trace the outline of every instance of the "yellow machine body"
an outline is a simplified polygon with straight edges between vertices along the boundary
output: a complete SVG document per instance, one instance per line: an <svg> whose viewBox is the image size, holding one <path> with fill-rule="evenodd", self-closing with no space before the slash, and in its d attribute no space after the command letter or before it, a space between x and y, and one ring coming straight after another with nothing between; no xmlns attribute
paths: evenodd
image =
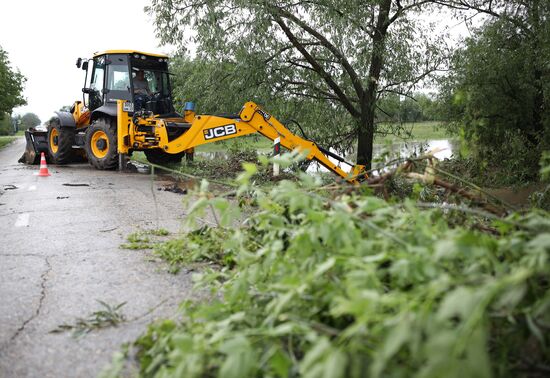
<svg viewBox="0 0 550 378"><path fill-rule="evenodd" d="M134 118L124 111L124 101L119 99L118 104L117 130L118 134L118 152L126 154L133 150L139 150L151 148L158 148L169 154L176 154L186 151L192 151L195 147L206 144L239 137L255 133L259 133L271 140L280 139L280 145L291 151L298 151L304 154L308 160L315 160L323 166L351 183L357 183L360 176L364 176L365 167L361 165L353 165L348 173L331 161L325 153L320 150L316 143L302 138L294 134L275 118L253 102L247 102L242 108L239 114L239 118L228 118L211 115L196 115L193 111L187 111L183 118L162 119L155 116ZM167 125L170 121L188 125L188 130L178 137L172 140L168 139ZM138 131L139 126L150 127L150 132Z"/></svg>
<svg viewBox="0 0 550 378"><path fill-rule="evenodd" d="M28 134L28 162L35 162L39 152L46 150L55 164L68 164L85 158L98 169L114 169L122 167L121 155L130 154L134 151L143 151L150 162L178 162L182 156L191 154L197 146L258 133L273 141L278 140L281 146L292 151L299 151L309 160L314 160L349 182L356 183L365 177L365 166L351 164L342 158L310 141L295 135L274 117L253 102L246 102L237 116L196 115L193 107L186 107L182 116L175 112L172 101L168 65L168 56L131 50L108 50L94 54L92 59L78 58L76 65L86 71L85 84L83 88L83 101L76 101L69 112L63 111L57 112L58 117L51 120L47 132L33 132ZM147 100L139 99L143 75L138 79L138 75L147 73L154 84L154 88L147 88ZM331 157L350 166L349 172L344 170L328 158Z"/></svg>

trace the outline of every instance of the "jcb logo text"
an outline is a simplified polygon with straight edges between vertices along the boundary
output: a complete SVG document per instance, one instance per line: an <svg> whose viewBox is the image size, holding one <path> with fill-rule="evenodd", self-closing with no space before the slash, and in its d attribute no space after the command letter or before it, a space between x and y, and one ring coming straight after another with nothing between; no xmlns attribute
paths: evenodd
<svg viewBox="0 0 550 378"><path fill-rule="evenodd" d="M236 126L235 124L231 124L229 125L221 126L204 130L204 136L205 140L208 140L234 134L238 133L237 132Z"/></svg>

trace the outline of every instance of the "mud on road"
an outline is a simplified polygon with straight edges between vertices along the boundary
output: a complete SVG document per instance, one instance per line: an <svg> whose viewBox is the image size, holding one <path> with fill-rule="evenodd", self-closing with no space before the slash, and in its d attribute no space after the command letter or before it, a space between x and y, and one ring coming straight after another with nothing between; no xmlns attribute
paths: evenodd
<svg viewBox="0 0 550 378"><path fill-rule="evenodd" d="M111 360L112 353L120 349L121 344L133 340L146 329L146 325L156 318L172 318L176 316L178 303L191 296L191 279L188 273L168 274L162 263L147 261L148 252L119 249L127 235L138 230L165 229L177 233L185 216L181 194L162 189L168 184L153 180L150 175L96 170L85 164L59 167L49 166L51 177L37 177L38 166L26 166L17 162L24 148L24 140L20 140L0 151L0 217L2 226L0 230L0 377L95 377ZM97 330L77 339L69 332L50 333L61 324L72 323L78 318L84 318L101 308L97 299L113 305L127 302L121 310L129 321L114 327Z"/></svg>

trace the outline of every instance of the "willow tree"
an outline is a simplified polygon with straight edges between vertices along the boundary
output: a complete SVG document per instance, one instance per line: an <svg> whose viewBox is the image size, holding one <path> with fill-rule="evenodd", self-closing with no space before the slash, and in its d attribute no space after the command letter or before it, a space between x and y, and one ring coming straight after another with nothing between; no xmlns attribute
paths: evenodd
<svg viewBox="0 0 550 378"><path fill-rule="evenodd" d="M325 104L329 109L345 109L346 119L332 118L317 126L329 133L341 133L343 128L349 127L357 143L357 162L370 166L376 129L375 115L377 110L377 100L387 92L406 94L418 83L441 65L439 41L429 27L418 27L420 18L409 14L420 11L431 1L409 0L284 0L273 2L262 0L230 0L226 1L204 0L154 0L146 10L155 17L158 37L165 43L173 44L184 49L191 44L196 45L198 56L209 61L232 64L250 79L242 82L251 85L263 84L279 97L289 99L306 97Z"/></svg>

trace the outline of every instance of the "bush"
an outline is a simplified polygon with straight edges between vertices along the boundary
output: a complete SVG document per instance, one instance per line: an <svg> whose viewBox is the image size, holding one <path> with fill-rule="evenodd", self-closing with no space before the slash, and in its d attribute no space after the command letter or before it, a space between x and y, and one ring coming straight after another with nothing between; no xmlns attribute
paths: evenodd
<svg viewBox="0 0 550 378"><path fill-rule="evenodd" d="M478 216L468 216L468 224L481 222L489 233L460 225L447 210L419 210L411 200L395 205L359 191L341 195L329 195L310 177L304 176L300 182L283 181L269 191L251 188L247 183L257 170L247 165L239 192L251 194L258 208L238 226L239 210L234 202L221 198L210 198L204 185L201 198L195 198L189 220L200 218L206 209L216 209L219 226L215 232L202 229L189 235L191 242L171 245L171 258L180 253L182 261L209 259L219 267L206 270L198 276L198 286L210 288L214 295L210 302L187 301L182 307L182 321L167 320L155 323L136 342L141 376L297 377L436 377L543 376L543 370L550 363L547 346L550 341L550 259L550 225L548 214L536 212L492 221Z"/></svg>

